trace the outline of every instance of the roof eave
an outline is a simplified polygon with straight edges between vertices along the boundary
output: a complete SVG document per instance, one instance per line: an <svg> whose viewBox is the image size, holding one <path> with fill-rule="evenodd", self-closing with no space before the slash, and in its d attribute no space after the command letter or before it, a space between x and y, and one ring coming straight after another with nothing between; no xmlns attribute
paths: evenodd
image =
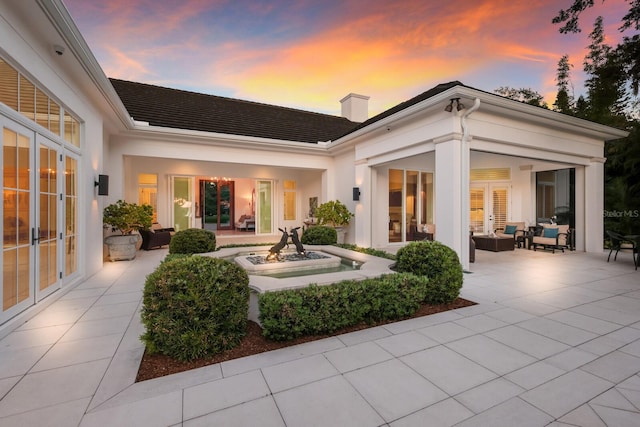
<svg viewBox="0 0 640 427"><path fill-rule="evenodd" d="M289 153L293 152L308 153L323 155L329 155L327 146L321 143L317 144L295 141L290 141L275 139L245 136L233 134L229 134L181 129L147 125L136 122L135 126L130 130L126 132L127 136L134 136L158 141L177 142L186 142L220 147L239 148L241 143L243 149L251 148L266 151Z"/></svg>
<svg viewBox="0 0 640 427"><path fill-rule="evenodd" d="M362 136L376 131L380 129L385 129L402 120L410 118L438 105L443 104L453 98L467 99L472 100L478 97L481 101L481 108L488 106L498 109L504 114L520 118L525 115L528 120L567 129L574 132L578 132L607 141L623 138L630 134L626 131L542 108L464 86L455 86L398 112L332 141L328 146L330 151L335 150L339 147L357 139Z"/></svg>
<svg viewBox="0 0 640 427"><path fill-rule="evenodd" d="M124 105L99 64L74 22L66 7L61 0L36 0L41 8L47 15L52 23L60 34L64 39L69 49L77 59L89 77L93 82L113 111L124 126L129 129L133 129L133 120L129 115Z"/></svg>

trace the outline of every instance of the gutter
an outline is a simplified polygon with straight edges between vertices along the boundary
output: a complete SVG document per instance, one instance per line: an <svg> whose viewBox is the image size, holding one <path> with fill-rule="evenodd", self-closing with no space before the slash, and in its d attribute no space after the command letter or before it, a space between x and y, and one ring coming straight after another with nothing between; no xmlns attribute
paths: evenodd
<svg viewBox="0 0 640 427"><path fill-rule="evenodd" d="M461 152L462 156L461 161L461 222L462 229L461 244L461 254L463 270L468 271L470 262L469 260L470 250L467 233L469 233L470 191L470 165L469 130L467 122L467 118L480 107L480 98L475 98L473 106L467 110L465 110L460 119L462 129L463 133L461 141Z"/></svg>

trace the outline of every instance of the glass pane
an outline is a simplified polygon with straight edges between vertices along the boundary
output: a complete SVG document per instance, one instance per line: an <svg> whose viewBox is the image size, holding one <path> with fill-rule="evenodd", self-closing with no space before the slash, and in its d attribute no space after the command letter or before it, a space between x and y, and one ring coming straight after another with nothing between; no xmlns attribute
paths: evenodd
<svg viewBox="0 0 640 427"><path fill-rule="evenodd" d="M17 245L18 235L18 223L19 219L17 213L17 191L5 190L3 192L3 247L13 247Z"/></svg>
<svg viewBox="0 0 640 427"><path fill-rule="evenodd" d="M3 310L5 311L14 306L17 302L17 249L3 251L3 283L2 287L3 297Z"/></svg>
<svg viewBox="0 0 640 427"><path fill-rule="evenodd" d="M296 220L296 193L291 191L286 191L284 194L284 220Z"/></svg>
<svg viewBox="0 0 640 427"><path fill-rule="evenodd" d="M30 140L28 137L19 134L17 139L18 145L18 189L29 190L30 188L30 168L29 166L31 153L30 150Z"/></svg>
<svg viewBox="0 0 640 427"><path fill-rule="evenodd" d="M4 127L3 132L3 184L5 188L17 188L17 169L18 165L17 160L17 140L18 136L16 132Z"/></svg>
<svg viewBox="0 0 640 427"><path fill-rule="evenodd" d="M49 122L49 128L55 135L60 135L61 121L60 110L60 106L52 100L50 98L50 102L49 109L50 107Z"/></svg>
<svg viewBox="0 0 640 427"><path fill-rule="evenodd" d="M57 193L57 151L50 149L49 152L49 193Z"/></svg>
<svg viewBox="0 0 640 427"><path fill-rule="evenodd" d="M233 201L232 197L233 189L233 182L220 182L219 185L220 190L219 211L219 220L218 224L220 229L229 229L231 225L232 218L232 205Z"/></svg>
<svg viewBox="0 0 640 427"><path fill-rule="evenodd" d="M77 160L67 156L65 159L65 187L66 191L65 198L65 241L64 263L65 265L64 270L65 277L77 271L77 263L78 265L76 243L77 223Z"/></svg>
<svg viewBox="0 0 640 427"><path fill-rule="evenodd" d="M402 226L403 228L402 211L403 183L403 171L401 170L390 169L389 174L389 242L398 242L402 241Z"/></svg>
<svg viewBox="0 0 640 427"><path fill-rule="evenodd" d="M48 129L49 127L49 97L43 93L40 89L36 88L36 101L35 112L36 122L42 126Z"/></svg>
<svg viewBox="0 0 640 427"><path fill-rule="evenodd" d="M191 222L192 203L191 196L191 178L181 177L174 177L174 225L175 231L178 231L190 228Z"/></svg>
<svg viewBox="0 0 640 427"><path fill-rule="evenodd" d="M18 249L18 301L16 302L21 302L29 298L30 294L29 280L30 278L29 274L30 264L30 250L28 246L26 247L22 247Z"/></svg>
<svg viewBox="0 0 640 427"><path fill-rule="evenodd" d="M258 233L272 233L272 181L258 181L258 199L257 208L259 225L258 226Z"/></svg>
<svg viewBox="0 0 640 427"><path fill-rule="evenodd" d="M494 220L493 229L504 229L507 219L508 215L507 208L507 189L501 188L503 189L492 189L492 207L493 211L492 211Z"/></svg>
<svg viewBox="0 0 640 427"><path fill-rule="evenodd" d="M21 245L30 245L30 219L29 221L30 213L30 196L28 192L17 192L18 200L18 243Z"/></svg>
<svg viewBox="0 0 640 427"><path fill-rule="evenodd" d="M77 162L74 158L66 157L65 184L65 191L67 196L73 196L77 195Z"/></svg>
<svg viewBox="0 0 640 427"><path fill-rule="evenodd" d="M423 172L421 175L421 191L420 195L421 199L421 205L420 224L433 224L433 174Z"/></svg>
<svg viewBox="0 0 640 427"><path fill-rule="evenodd" d="M77 270L77 258L75 242L75 236L70 236L65 239L65 277L71 274Z"/></svg>
<svg viewBox="0 0 640 427"><path fill-rule="evenodd" d="M64 114L64 136L65 140L77 147L81 146L80 145L80 135L79 122L68 113L66 111Z"/></svg>
<svg viewBox="0 0 640 427"><path fill-rule="evenodd" d="M474 233L479 234L485 234L484 223L484 219L485 215L484 208L484 188L470 188L470 228Z"/></svg>
<svg viewBox="0 0 640 427"><path fill-rule="evenodd" d="M10 65L0 58L0 101L9 107L18 112L18 72Z"/></svg>
<svg viewBox="0 0 640 427"><path fill-rule="evenodd" d="M405 198L405 228L407 236L407 240L412 240L411 236L417 231L417 202L418 180L418 172L414 171L406 171Z"/></svg>
<svg viewBox="0 0 640 427"><path fill-rule="evenodd" d="M32 120L36 119L35 118L35 86L28 80L22 76L20 76L20 90L19 111L26 117Z"/></svg>

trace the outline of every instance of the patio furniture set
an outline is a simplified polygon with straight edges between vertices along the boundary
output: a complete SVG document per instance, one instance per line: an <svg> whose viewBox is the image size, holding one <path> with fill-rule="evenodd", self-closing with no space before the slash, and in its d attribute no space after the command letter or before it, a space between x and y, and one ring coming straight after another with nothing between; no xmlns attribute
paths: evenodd
<svg viewBox="0 0 640 427"><path fill-rule="evenodd" d="M524 222L507 222L504 229L497 229L492 235L480 235L472 237L475 243L476 249L485 250L496 252L512 250L516 247L536 250L540 247L546 250L550 249L554 254L556 249L564 252L565 249L571 250L575 249L574 241L575 231L567 225L549 224L542 224L526 227Z"/></svg>

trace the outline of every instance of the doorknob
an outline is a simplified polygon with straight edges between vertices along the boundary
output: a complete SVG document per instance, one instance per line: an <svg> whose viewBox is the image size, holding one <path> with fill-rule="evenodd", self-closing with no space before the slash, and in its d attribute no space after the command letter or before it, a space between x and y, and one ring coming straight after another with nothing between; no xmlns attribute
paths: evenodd
<svg viewBox="0 0 640 427"><path fill-rule="evenodd" d="M40 238L40 228L39 226L37 230L37 234L36 235L36 230L34 226L32 229L32 245L35 245L37 241L39 244Z"/></svg>

